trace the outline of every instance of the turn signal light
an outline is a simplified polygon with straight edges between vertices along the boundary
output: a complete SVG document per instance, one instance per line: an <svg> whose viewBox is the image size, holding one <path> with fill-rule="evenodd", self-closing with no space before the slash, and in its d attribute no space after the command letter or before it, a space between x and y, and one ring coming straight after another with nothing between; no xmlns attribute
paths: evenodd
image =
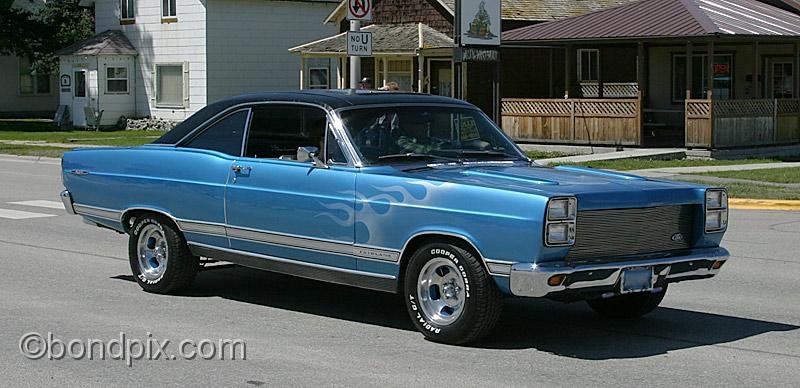
<svg viewBox="0 0 800 388"><path fill-rule="evenodd" d="M549 278L548 281L548 285L554 287L561 285L564 281L566 277L566 275L562 274L557 274L559 275L554 275Z"/></svg>
<svg viewBox="0 0 800 388"><path fill-rule="evenodd" d="M712 269L719 269L724 265L726 261L722 260L716 260L712 266Z"/></svg>

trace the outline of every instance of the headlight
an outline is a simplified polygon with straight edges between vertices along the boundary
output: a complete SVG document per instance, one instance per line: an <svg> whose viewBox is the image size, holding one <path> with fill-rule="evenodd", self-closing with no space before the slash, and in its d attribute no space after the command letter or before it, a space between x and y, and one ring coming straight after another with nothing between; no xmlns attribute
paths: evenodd
<svg viewBox="0 0 800 388"><path fill-rule="evenodd" d="M705 197L705 233L711 233L724 231L727 227L728 219L728 197L725 189L707 189Z"/></svg>
<svg viewBox="0 0 800 388"><path fill-rule="evenodd" d="M563 198L554 198L550 199L547 206L545 228L545 245L550 246L569 246L574 245L576 231L577 199L573 197L565 197Z"/></svg>

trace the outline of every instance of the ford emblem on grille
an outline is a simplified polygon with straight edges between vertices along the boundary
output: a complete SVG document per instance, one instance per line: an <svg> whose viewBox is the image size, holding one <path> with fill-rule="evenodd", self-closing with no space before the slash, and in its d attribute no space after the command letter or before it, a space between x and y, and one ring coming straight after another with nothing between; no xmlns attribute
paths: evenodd
<svg viewBox="0 0 800 388"><path fill-rule="evenodd" d="M675 242L680 242L684 240L684 236L680 233L676 233L671 236L671 240Z"/></svg>

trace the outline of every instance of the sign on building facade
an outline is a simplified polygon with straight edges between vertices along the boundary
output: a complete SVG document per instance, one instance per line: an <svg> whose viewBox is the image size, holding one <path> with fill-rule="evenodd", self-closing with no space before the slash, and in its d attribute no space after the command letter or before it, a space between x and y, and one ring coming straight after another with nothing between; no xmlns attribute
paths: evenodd
<svg viewBox="0 0 800 388"><path fill-rule="evenodd" d="M461 44L465 46L474 45L484 45L499 46L501 35L501 0L461 0L460 26L461 30Z"/></svg>

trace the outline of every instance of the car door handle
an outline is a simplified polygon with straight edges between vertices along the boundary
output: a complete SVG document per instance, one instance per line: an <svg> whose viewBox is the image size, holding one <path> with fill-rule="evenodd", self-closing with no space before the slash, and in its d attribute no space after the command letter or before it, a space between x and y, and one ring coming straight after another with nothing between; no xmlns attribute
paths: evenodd
<svg viewBox="0 0 800 388"><path fill-rule="evenodd" d="M249 174L251 170L251 167L247 166L237 165L233 165L231 169L237 174Z"/></svg>

